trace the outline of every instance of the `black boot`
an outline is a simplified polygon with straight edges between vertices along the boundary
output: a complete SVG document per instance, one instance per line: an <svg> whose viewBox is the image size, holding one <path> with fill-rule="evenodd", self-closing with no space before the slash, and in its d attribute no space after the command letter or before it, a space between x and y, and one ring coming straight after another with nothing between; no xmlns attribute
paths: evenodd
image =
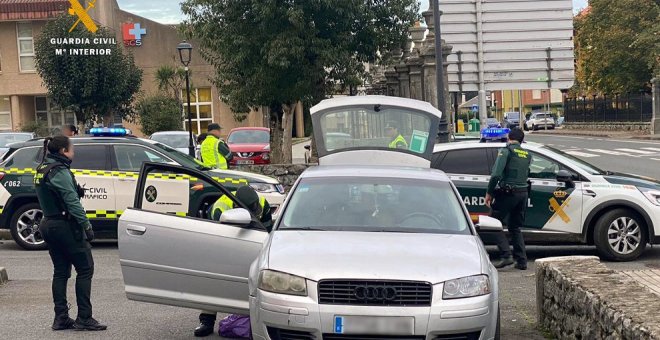
<svg viewBox="0 0 660 340"><path fill-rule="evenodd" d="M512 257L510 256L502 258L501 258L492 262L495 268L499 269L510 265L514 264L514 261Z"/></svg>
<svg viewBox="0 0 660 340"><path fill-rule="evenodd" d="M94 331L102 331L107 329L107 326L100 323L96 320L95 319L90 317L91 318L85 319L77 318L74 324L74 328L77 330Z"/></svg>
<svg viewBox="0 0 660 340"><path fill-rule="evenodd" d="M74 320L70 318L68 313L64 313L55 316L52 326L52 329L55 331L61 330L72 329L74 324Z"/></svg>
<svg viewBox="0 0 660 340"><path fill-rule="evenodd" d="M202 322L201 322L199 326L194 330L194 335L197 337L205 337L212 334L214 331L214 323Z"/></svg>

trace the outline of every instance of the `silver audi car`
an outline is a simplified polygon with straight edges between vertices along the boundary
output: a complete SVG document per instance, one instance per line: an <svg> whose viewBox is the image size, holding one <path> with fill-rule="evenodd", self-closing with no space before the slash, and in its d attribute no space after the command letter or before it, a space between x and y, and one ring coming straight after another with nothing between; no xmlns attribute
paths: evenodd
<svg viewBox="0 0 660 340"><path fill-rule="evenodd" d="M430 159L441 113L427 103L392 97L366 96L326 100L311 109L320 164L305 171L291 189L272 228L261 228L247 210L240 208L224 212L218 223L194 216L194 206L186 217L152 212L152 207L167 203L169 193L155 195L164 182L176 177L189 179L190 202L197 202L201 191L214 187L218 193L227 192L205 174L168 165L146 164L140 175L136 207L125 212L120 219L119 242L121 263L127 296L135 300L222 312L250 314L253 338L263 340L314 339L499 339L498 276L476 231L502 231L499 221L484 216L474 225L455 187L444 173L430 168ZM331 133L346 133L352 137L327 149L324 136ZM169 176L157 176L165 171Z"/></svg>

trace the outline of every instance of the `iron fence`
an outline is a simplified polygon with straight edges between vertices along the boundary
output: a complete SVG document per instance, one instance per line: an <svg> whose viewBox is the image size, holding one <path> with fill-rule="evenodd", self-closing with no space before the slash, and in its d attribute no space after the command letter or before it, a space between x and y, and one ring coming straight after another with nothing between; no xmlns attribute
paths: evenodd
<svg viewBox="0 0 660 340"><path fill-rule="evenodd" d="M584 97L567 97L564 102L565 122L650 122L652 119L652 96L646 93L640 94L621 94Z"/></svg>

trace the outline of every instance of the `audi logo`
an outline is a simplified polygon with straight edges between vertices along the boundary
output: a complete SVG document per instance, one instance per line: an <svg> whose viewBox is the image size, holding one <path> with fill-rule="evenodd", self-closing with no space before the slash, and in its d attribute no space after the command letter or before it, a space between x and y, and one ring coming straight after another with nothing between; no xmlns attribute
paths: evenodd
<svg viewBox="0 0 660 340"><path fill-rule="evenodd" d="M357 286L354 290L354 295L357 300L362 301L369 301L373 302L380 301L393 301L397 298L397 293L396 289L392 287L380 286L372 286L363 285Z"/></svg>

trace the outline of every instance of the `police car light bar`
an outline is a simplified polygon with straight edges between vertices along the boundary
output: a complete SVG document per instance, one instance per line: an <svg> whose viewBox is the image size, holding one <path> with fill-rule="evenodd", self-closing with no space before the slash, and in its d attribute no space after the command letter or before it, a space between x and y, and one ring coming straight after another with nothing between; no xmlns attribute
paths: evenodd
<svg viewBox="0 0 660 340"><path fill-rule="evenodd" d="M508 133L509 135L510 129L508 128L486 128L481 130L481 140L484 141L495 141L506 140Z"/></svg>
<svg viewBox="0 0 660 340"><path fill-rule="evenodd" d="M91 128L90 131L90 135L95 136L114 136L119 137L128 135L131 133L130 130L123 128L113 128L101 127L97 127L95 128Z"/></svg>

